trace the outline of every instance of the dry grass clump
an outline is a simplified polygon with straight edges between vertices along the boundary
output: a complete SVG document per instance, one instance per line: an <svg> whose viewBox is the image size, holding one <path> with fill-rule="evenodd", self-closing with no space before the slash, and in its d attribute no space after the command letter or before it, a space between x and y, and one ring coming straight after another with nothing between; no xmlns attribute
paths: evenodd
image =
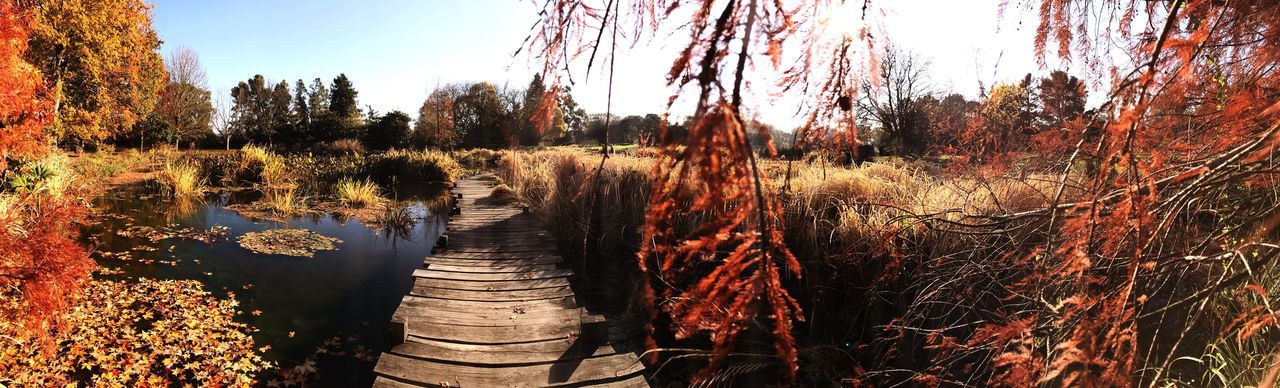
<svg viewBox="0 0 1280 388"><path fill-rule="evenodd" d="M157 175L156 179L163 193L173 198L196 196L202 194L206 188L199 167L195 164L183 162L166 162Z"/></svg>
<svg viewBox="0 0 1280 388"><path fill-rule="evenodd" d="M372 162L369 171L373 176L395 176L402 182L449 182L454 181L461 177L464 171L461 165L446 153L434 150L417 151L399 150L392 150L371 157Z"/></svg>
<svg viewBox="0 0 1280 388"><path fill-rule="evenodd" d="M343 205L356 208L363 208L379 202L380 198L379 189L377 185L368 180L358 181L348 178L342 178L334 187L336 197Z"/></svg>
<svg viewBox="0 0 1280 388"><path fill-rule="evenodd" d="M295 187L289 186L286 187L267 187L262 190L262 196L256 205L262 209L278 215L290 215L306 211L305 200L297 191Z"/></svg>
<svg viewBox="0 0 1280 388"><path fill-rule="evenodd" d="M292 183L286 171L286 165L283 158L261 147L253 145L246 145L240 151L241 161L235 177L249 182L271 186L277 186Z"/></svg>
<svg viewBox="0 0 1280 388"><path fill-rule="evenodd" d="M499 184L491 191L490 197L503 204L515 204L521 202L521 199L517 193L509 186L505 184Z"/></svg>
<svg viewBox="0 0 1280 388"><path fill-rule="evenodd" d="M335 153L340 154L351 155L362 154L366 152L366 150L362 142L357 139L341 139L332 142L328 146L329 151Z"/></svg>

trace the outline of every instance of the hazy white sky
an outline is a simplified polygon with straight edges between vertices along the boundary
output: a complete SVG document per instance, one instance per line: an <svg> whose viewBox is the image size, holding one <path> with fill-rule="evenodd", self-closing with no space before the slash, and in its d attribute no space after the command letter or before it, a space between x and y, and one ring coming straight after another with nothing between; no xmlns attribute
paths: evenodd
<svg viewBox="0 0 1280 388"><path fill-rule="evenodd" d="M260 73L272 81L323 78L327 83L339 73L347 73L359 91L359 101L380 111L401 110L413 115L431 89L438 84L459 81L489 81L513 87L524 87L537 67L526 59L511 57L536 19L536 6L530 1L508 0L393 0L372 2L328 0L238 0L218 1L156 0L154 24L167 50L177 45L195 49L207 69L210 87L217 92ZM986 84L1017 79L1027 72L1040 73L1032 55L1034 14L1011 1L1002 22L998 22L997 1L905 0L885 3L884 25L890 41L932 61L932 80L937 89L976 96L979 80ZM682 35L642 41L636 48L619 48L612 111L621 115L661 112L671 92L665 85L664 76ZM796 99L759 97L751 101L761 119L787 129L801 121L794 117ZM590 112L604 112L607 83L603 71L593 71L591 79L583 79L578 71L574 96ZM767 85L757 85L756 89L768 90Z"/></svg>

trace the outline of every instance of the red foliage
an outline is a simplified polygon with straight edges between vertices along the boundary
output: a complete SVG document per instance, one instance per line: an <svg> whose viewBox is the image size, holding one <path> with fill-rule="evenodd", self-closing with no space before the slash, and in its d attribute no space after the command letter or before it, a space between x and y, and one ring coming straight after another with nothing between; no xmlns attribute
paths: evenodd
<svg viewBox="0 0 1280 388"><path fill-rule="evenodd" d="M0 1L0 171L5 168L5 158L27 156L41 153L46 148L43 127L50 118L53 103L44 96L46 89L39 72L21 57L27 48L27 25L23 16L26 11L13 0Z"/></svg>
<svg viewBox="0 0 1280 388"><path fill-rule="evenodd" d="M0 296L7 302L0 305L0 320L25 323L18 328L18 333L42 335L48 331L42 327L66 307L94 265L85 252L72 238L78 234L75 224L84 214L84 207L76 202L74 193L58 193L51 195L38 191L25 190L15 193L0 192ZM51 107L39 72L21 58L26 45L26 27L23 16L28 11L15 2L6 0L0 3L0 171L4 171L7 158L31 158L46 152L47 142L43 131L50 118Z"/></svg>

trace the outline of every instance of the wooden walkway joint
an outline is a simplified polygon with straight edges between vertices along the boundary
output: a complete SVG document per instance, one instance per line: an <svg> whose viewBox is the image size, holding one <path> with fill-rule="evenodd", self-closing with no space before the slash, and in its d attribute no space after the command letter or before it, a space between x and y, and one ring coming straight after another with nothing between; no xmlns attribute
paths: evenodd
<svg viewBox="0 0 1280 388"><path fill-rule="evenodd" d="M462 195L447 226L448 237L440 240L446 245L425 260L424 269L415 270L413 290L403 298L392 319L392 334L399 344L381 355L375 368L375 387L433 386L591 386L648 387L638 355L628 347L624 334L601 316L588 313L578 305L569 283L570 271L562 268L551 237L527 211L491 199L492 182L474 177L458 182L453 193Z"/></svg>

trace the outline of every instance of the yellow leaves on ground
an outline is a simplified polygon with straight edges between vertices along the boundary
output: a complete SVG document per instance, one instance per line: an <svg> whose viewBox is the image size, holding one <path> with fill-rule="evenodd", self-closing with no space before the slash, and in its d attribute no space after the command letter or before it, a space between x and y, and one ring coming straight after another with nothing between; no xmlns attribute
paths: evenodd
<svg viewBox="0 0 1280 388"><path fill-rule="evenodd" d="M64 317L47 342L18 339L0 342L0 384L23 386L63 385L79 381L94 386L170 386L188 382L210 385L250 386L260 371L272 367L255 352L250 326L232 321L237 303L234 299L218 299L207 293L197 281L137 279L126 282L94 280L87 286L85 295Z"/></svg>

